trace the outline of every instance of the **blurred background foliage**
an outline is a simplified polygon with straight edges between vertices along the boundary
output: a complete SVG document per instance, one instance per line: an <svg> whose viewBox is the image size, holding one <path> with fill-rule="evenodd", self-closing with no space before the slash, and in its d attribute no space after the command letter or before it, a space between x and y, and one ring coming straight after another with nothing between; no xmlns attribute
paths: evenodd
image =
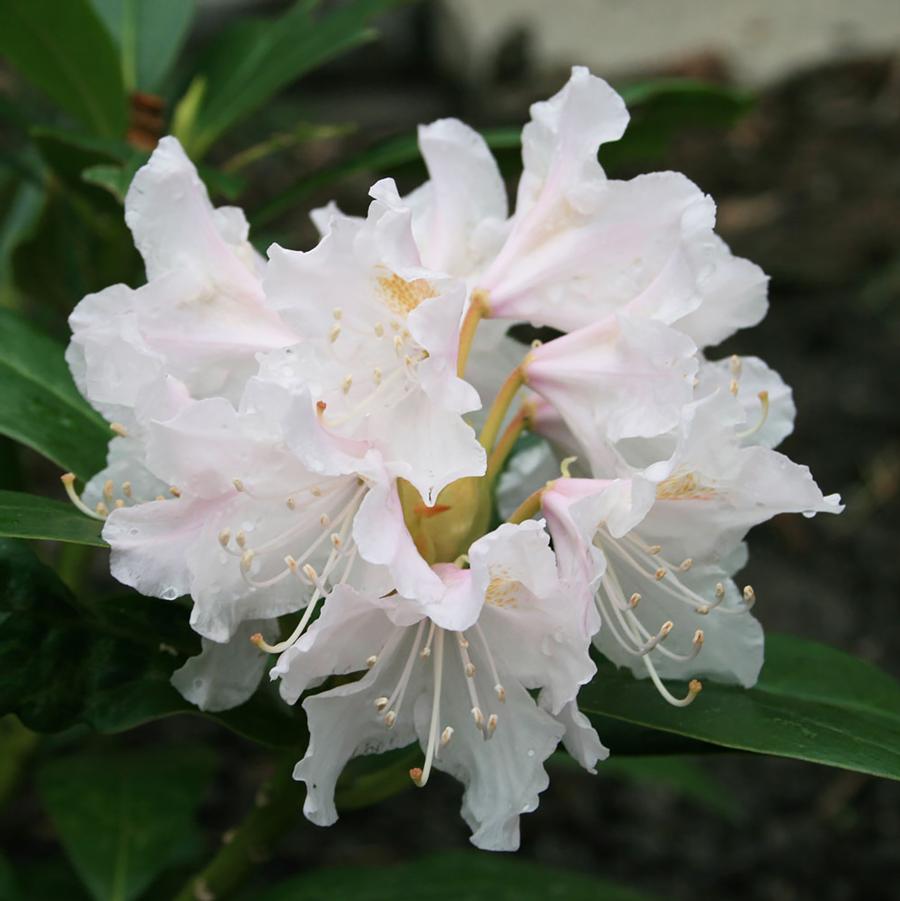
<svg viewBox="0 0 900 901"><path fill-rule="evenodd" d="M519 172L519 131L529 103L556 90L565 73L537 55L529 27L511 28L472 67L455 60L454 3L351 0L219 4L174 0L2 0L0 12L0 490L0 534L64 540L64 545L0 540L0 710L17 712L0 720L0 901L32 899L242 898L441 899L698 897L785 898L889 898L900 833L898 786L864 774L900 775L900 694L894 681L839 652L776 636L763 682L750 701L733 689L710 687L688 721L609 668L584 699L614 756L590 783L562 753L553 760L553 788L524 823L525 851L514 859L466 851L456 785L439 777L426 793L408 793L408 751L354 763L340 783L341 824L325 833L299 820L302 791L288 776L306 741L305 726L265 685L250 703L224 715L197 718L169 683L171 671L200 648L182 606L124 593L109 580L96 527L59 503L58 466L87 478L101 466L109 433L73 388L62 357L67 315L82 296L113 283L141 284L144 272L123 219L123 193L161 134L175 134L198 165L215 203L244 206L261 252L274 240L303 249L316 240L306 212L334 196L348 212L363 212L368 185L391 174L405 191L422 179L414 124L456 114L482 129L511 182ZM787 450L810 464L822 484L850 499L850 511L835 523L776 521L754 538L750 580L773 605L761 614L766 627L827 641L897 673L898 514L897 295L900 284L900 69L895 56L852 57L795 74L753 92L729 77L728 61L704 52L611 77L633 111L626 139L602 150L602 162L614 178L656 168L680 168L720 200L720 229L737 251L758 260L775 278L772 312L764 325L723 350L762 354L796 387L801 423ZM722 746L835 764L847 770L824 770L796 760L711 756ZM46 497L23 506L18 491Z"/></svg>

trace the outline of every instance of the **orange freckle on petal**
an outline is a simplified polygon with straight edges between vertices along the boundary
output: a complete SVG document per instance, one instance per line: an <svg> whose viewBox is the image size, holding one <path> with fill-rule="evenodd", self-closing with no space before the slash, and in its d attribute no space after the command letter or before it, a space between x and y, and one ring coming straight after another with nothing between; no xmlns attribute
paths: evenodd
<svg viewBox="0 0 900 901"><path fill-rule="evenodd" d="M418 307L423 301L436 296L436 292L430 282L425 279L417 279L409 282L393 272L390 276L383 276L378 278L378 285L386 305L392 312L405 316Z"/></svg>
<svg viewBox="0 0 900 901"><path fill-rule="evenodd" d="M327 408L327 404L324 401L320 400L316 404L316 408L319 413L323 413Z"/></svg>
<svg viewBox="0 0 900 901"><path fill-rule="evenodd" d="M439 504L429 507L423 504L418 504L414 509L414 513L421 518L432 518L451 509L450 505Z"/></svg>

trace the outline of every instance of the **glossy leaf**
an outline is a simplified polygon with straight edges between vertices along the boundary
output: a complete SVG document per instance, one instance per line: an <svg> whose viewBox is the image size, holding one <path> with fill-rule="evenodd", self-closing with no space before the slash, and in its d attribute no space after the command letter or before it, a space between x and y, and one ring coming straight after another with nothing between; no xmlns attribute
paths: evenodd
<svg viewBox="0 0 900 901"><path fill-rule="evenodd" d="M27 727L39 732L57 732L82 723L107 734L123 731L154 719L180 713L200 713L169 684L172 672L200 650L199 638L188 626L188 610L180 604L132 594L96 601L87 606L77 601L52 570L40 563L25 543L0 539L0 665L0 714L16 713ZM235 709L211 717L236 732L265 744L303 749L306 742L305 725L292 709L276 700L272 685L266 682L251 700Z"/></svg>
<svg viewBox="0 0 900 901"><path fill-rule="evenodd" d="M126 89L155 92L169 71L187 35L194 14L195 0L92 0L93 5L119 49L123 79Z"/></svg>
<svg viewBox="0 0 900 901"><path fill-rule="evenodd" d="M88 478L101 469L105 462L107 444L111 434L103 419L88 406L76 389L64 359L62 346L10 311L0 310L0 347L4 348L0 360L0 432L34 449L66 470L71 470L82 478Z"/></svg>
<svg viewBox="0 0 900 901"><path fill-rule="evenodd" d="M88 517L79 511L69 501L59 501L22 492L0 490L0 536L7 538L22 538L32 540L47 540L98 547L107 546L100 536L102 522Z"/></svg>
<svg viewBox="0 0 900 901"><path fill-rule="evenodd" d="M0 5L0 51L27 78L48 95L68 113L86 125L97 135L116 136L123 134L126 126L126 99L117 54L113 42L88 0L4 0Z"/></svg>
<svg viewBox="0 0 900 901"><path fill-rule="evenodd" d="M396 4L399 0L352 0L323 15L313 17L310 0L300 0L278 19L241 21L223 33L200 61L196 75L183 100L184 106L175 112L175 133L193 158L200 158L220 135L250 114L279 90L337 55L373 38L375 33L367 24L372 17Z"/></svg>
<svg viewBox="0 0 900 901"><path fill-rule="evenodd" d="M550 901L639 901L647 896L592 876L526 862L511 855L489 854L468 851L431 855L416 861L385 867L359 867L321 870L305 876L300 876L263 891L255 890L252 897L256 901L330 901L336 898L346 901L393 901L402 897L419 901Z"/></svg>
<svg viewBox="0 0 900 901"><path fill-rule="evenodd" d="M598 715L726 748L794 758L900 780L900 683L871 665L835 649L790 636L769 635L766 646L766 662L757 686L749 690L705 681L703 691L689 708L674 708L662 701L649 681L634 679L628 672L603 663L596 677L579 695L580 708L593 719ZM603 739L602 719L595 722Z"/></svg>
<svg viewBox="0 0 900 901"><path fill-rule="evenodd" d="M207 749L168 749L163 753L151 752L58 758L47 763L39 770L37 782L40 795L69 859L96 901L130 901L140 895L161 872L187 858L200 842L195 817L215 768L215 756Z"/></svg>

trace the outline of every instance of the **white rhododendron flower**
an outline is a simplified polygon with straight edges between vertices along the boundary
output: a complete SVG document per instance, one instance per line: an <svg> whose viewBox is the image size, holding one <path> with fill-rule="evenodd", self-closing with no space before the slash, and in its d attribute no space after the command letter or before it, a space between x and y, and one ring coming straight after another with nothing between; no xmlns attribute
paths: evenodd
<svg viewBox="0 0 900 901"><path fill-rule="evenodd" d="M176 689L203 710L223 710L247 701L268 668L285 702L306 713L311 738L294 776L307 784L306 816L322 826L336 821L335 789L350 759L418 743L423 759L409 774L422 787L435 767L464 784L462 813L479 848L517 848L520 814L533 810L548 782L544 762L560 743L589 772L609 754L577 700L596 670L590 651L651 680L665 702L684 707L699 697L702 677L752 687L763 663L763 631L751 612L756 593L734 579L747 558L747 530L779 513L839 512L839 497L823 495L807 470L773 449L791 432L796 411L790 388L757 357L708 360L707 349L765 315L768 278L753 263L736 258L715 232L714 202L684 176L666 171L623 181L607 178L597 148L622 136L629 120L623 101L606 83L578 66L556 96L533 106L522 136L524 170L510 211L504 181L484 138L459 121L444 119L418 129L429 180L402 198L390 179L375 183L365 217L344 215L333 203L312 213L321 240L305 252L272 245L265 259L251 247L241 211L213 208L196 171L174 138L163 139L127 193L125 216L147 268L147 284L135 290L119 285L84 298L72 314L68 358L77 386L112 426L108 465L77 494L72 473L62 481L81 512L103 520L113 576L147 595L192 600L191 622L203 647L171 676ZM529 347L516 337L549 326ZM687 692L665 682L687 679Z"/></svg>
<svg viewBox="0 0 900 901"><path fill-rule="evenodd" d="M462 810L477 846L500 851L517 848L519 813L534 809L549 780L542 764L568 732L558 717L596 670L588 653L590 630L578 598L558 575L547 532L535 521L516 526L506 525L473 543L466 570L452 564L437 565L447 593L440 604L426 605L398 594L381 597L344 588L334 593L310 631L282 655L272 674L281 677L281 693L291 702L330 675L369 670L361 680L308 697L304 704L309 720L310 747L295 772L309 787L304 811L315 822L328 826L337 819L333 796L339 772L353 755L403 747L418 738L425 755L423 766L412 771L412 779L424 786L432 766L456 776L466 787ZM540 689L537 703L528 693Z"/></svg>

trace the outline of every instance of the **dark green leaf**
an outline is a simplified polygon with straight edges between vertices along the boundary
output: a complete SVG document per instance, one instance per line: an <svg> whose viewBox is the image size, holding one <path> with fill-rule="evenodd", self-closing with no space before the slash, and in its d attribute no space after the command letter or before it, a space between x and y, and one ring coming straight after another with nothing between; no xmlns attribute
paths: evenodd
<svg viewBox="0 0 900 901"><path fill-rule="evenodd" d="M7 538L23 538L31 540L48 540L97 547L107 546L100 536L102 523L83 514L67 501L59 501L21 492L0 490L0 536Z"/></svg>
<svg viewBox="0 0 900 901"><path fill-rule="evenodd" d="M0 807L2 807L15 790L27 762L38 743L39 738L35 733L28 729L14 716L0 717ZM0 891L0 900L3 896Z"/></svg>
<svg viewBox="0 0 900 901"><path fill-rule="evenodd" d="M199 639L188 626L188 611L179 604L134 594L93 602L89 608L81 607L53 571L39 562L24 543L0 539L0 714L15 712L26 726L39 732L57 732L82 722L101 732L120 732L154 719L178 713L200 713L170 685L171 673L201 649ZM275 699L271 684L265 683L251 700L236 709L211 717L236 732L265 744L303 749L306 742L305 726L293 709Z"/></svg>
<svg viewBox="0 0 900 901"><path fill-rule="evenodd" d="M16 177L4 188L0 200L3 212L0 224L0 306L11 307L15 302L15 288L12 276L12 258L16 249L36 227L45 201L45 191L42 181Z"/></svg>
<svg viewBox="0 0 900 901"><path fill-rule="evenodd" d="M200 62L193 82L175 113L173 130L193 158L200 158L220 135L253 112L279 90L337 55L375 37L367 23L373 16L397 4L400 0L352 0L319 17L313 17L311 0L299 0L280 18L273 20L245 20L228 29L216 40Z"/></svg>
<svg viewBox="0 0 900 901"><path fill-rule="evenodd" d="M0 361L0 432L32 448L57 464L83 478L88 478L101 469L105 462L107 444L111 434L103 419L88 406L76 389L63 356L63 348L12 312L0 309L0 347L4 348Z"/></svg>
<svg viewBox="0 0 900 901"><path fill-rule="evenodd" d="M387 867L361 867L321 870L310 875L297 877L264 891L254 890L253 901L353 901L395 901L399 899L415 899L419 901L537 901L639 901L647 896L595 877L543 866L502 855L469 851L432 855L416 861Z"/></svg>
<svg viewBox="0 0 900 901"><path fill-rule="evenodd" d="M45 92L68 113L88 126L94 134L116 137L124 133L126 125L126 101L117 54L112 41L88 0L5 0L0 5L0 50L22 74Z"/></svg>
<svg viewBox="0 0 900 901"><path fill-rule="evenodd" d="M871 665L829 647L784 635L769 635L766 646L766 662L758 685L750 690L706 681L700 697L688 708L674 708L663 701L648 681L634 679L628 672L603 664L593 682L580 691L580 708L593 719L598 715L731 749L789 757L900 780L900 683ZM602 736L603 721L596 721Z"/></svg>
<svg viewBox="0 0 900 901"><path fill-rule="evenodd" d="M205 749L167 749L164 754L152 752L59 758L44 765L38 773L38 789L67 855L96 901L130 901L142 893L163 870L184 860L196 847L199 838L195 817L215 768L215 757Z"/></svg>
<svg viewBox="0 0 900 901"><path fill-rule="evenodd" d="M92 0L93 5L119 48L123 80L126 89L155 92L167 74L186 36L194 14L195 0Z"/></svg>

